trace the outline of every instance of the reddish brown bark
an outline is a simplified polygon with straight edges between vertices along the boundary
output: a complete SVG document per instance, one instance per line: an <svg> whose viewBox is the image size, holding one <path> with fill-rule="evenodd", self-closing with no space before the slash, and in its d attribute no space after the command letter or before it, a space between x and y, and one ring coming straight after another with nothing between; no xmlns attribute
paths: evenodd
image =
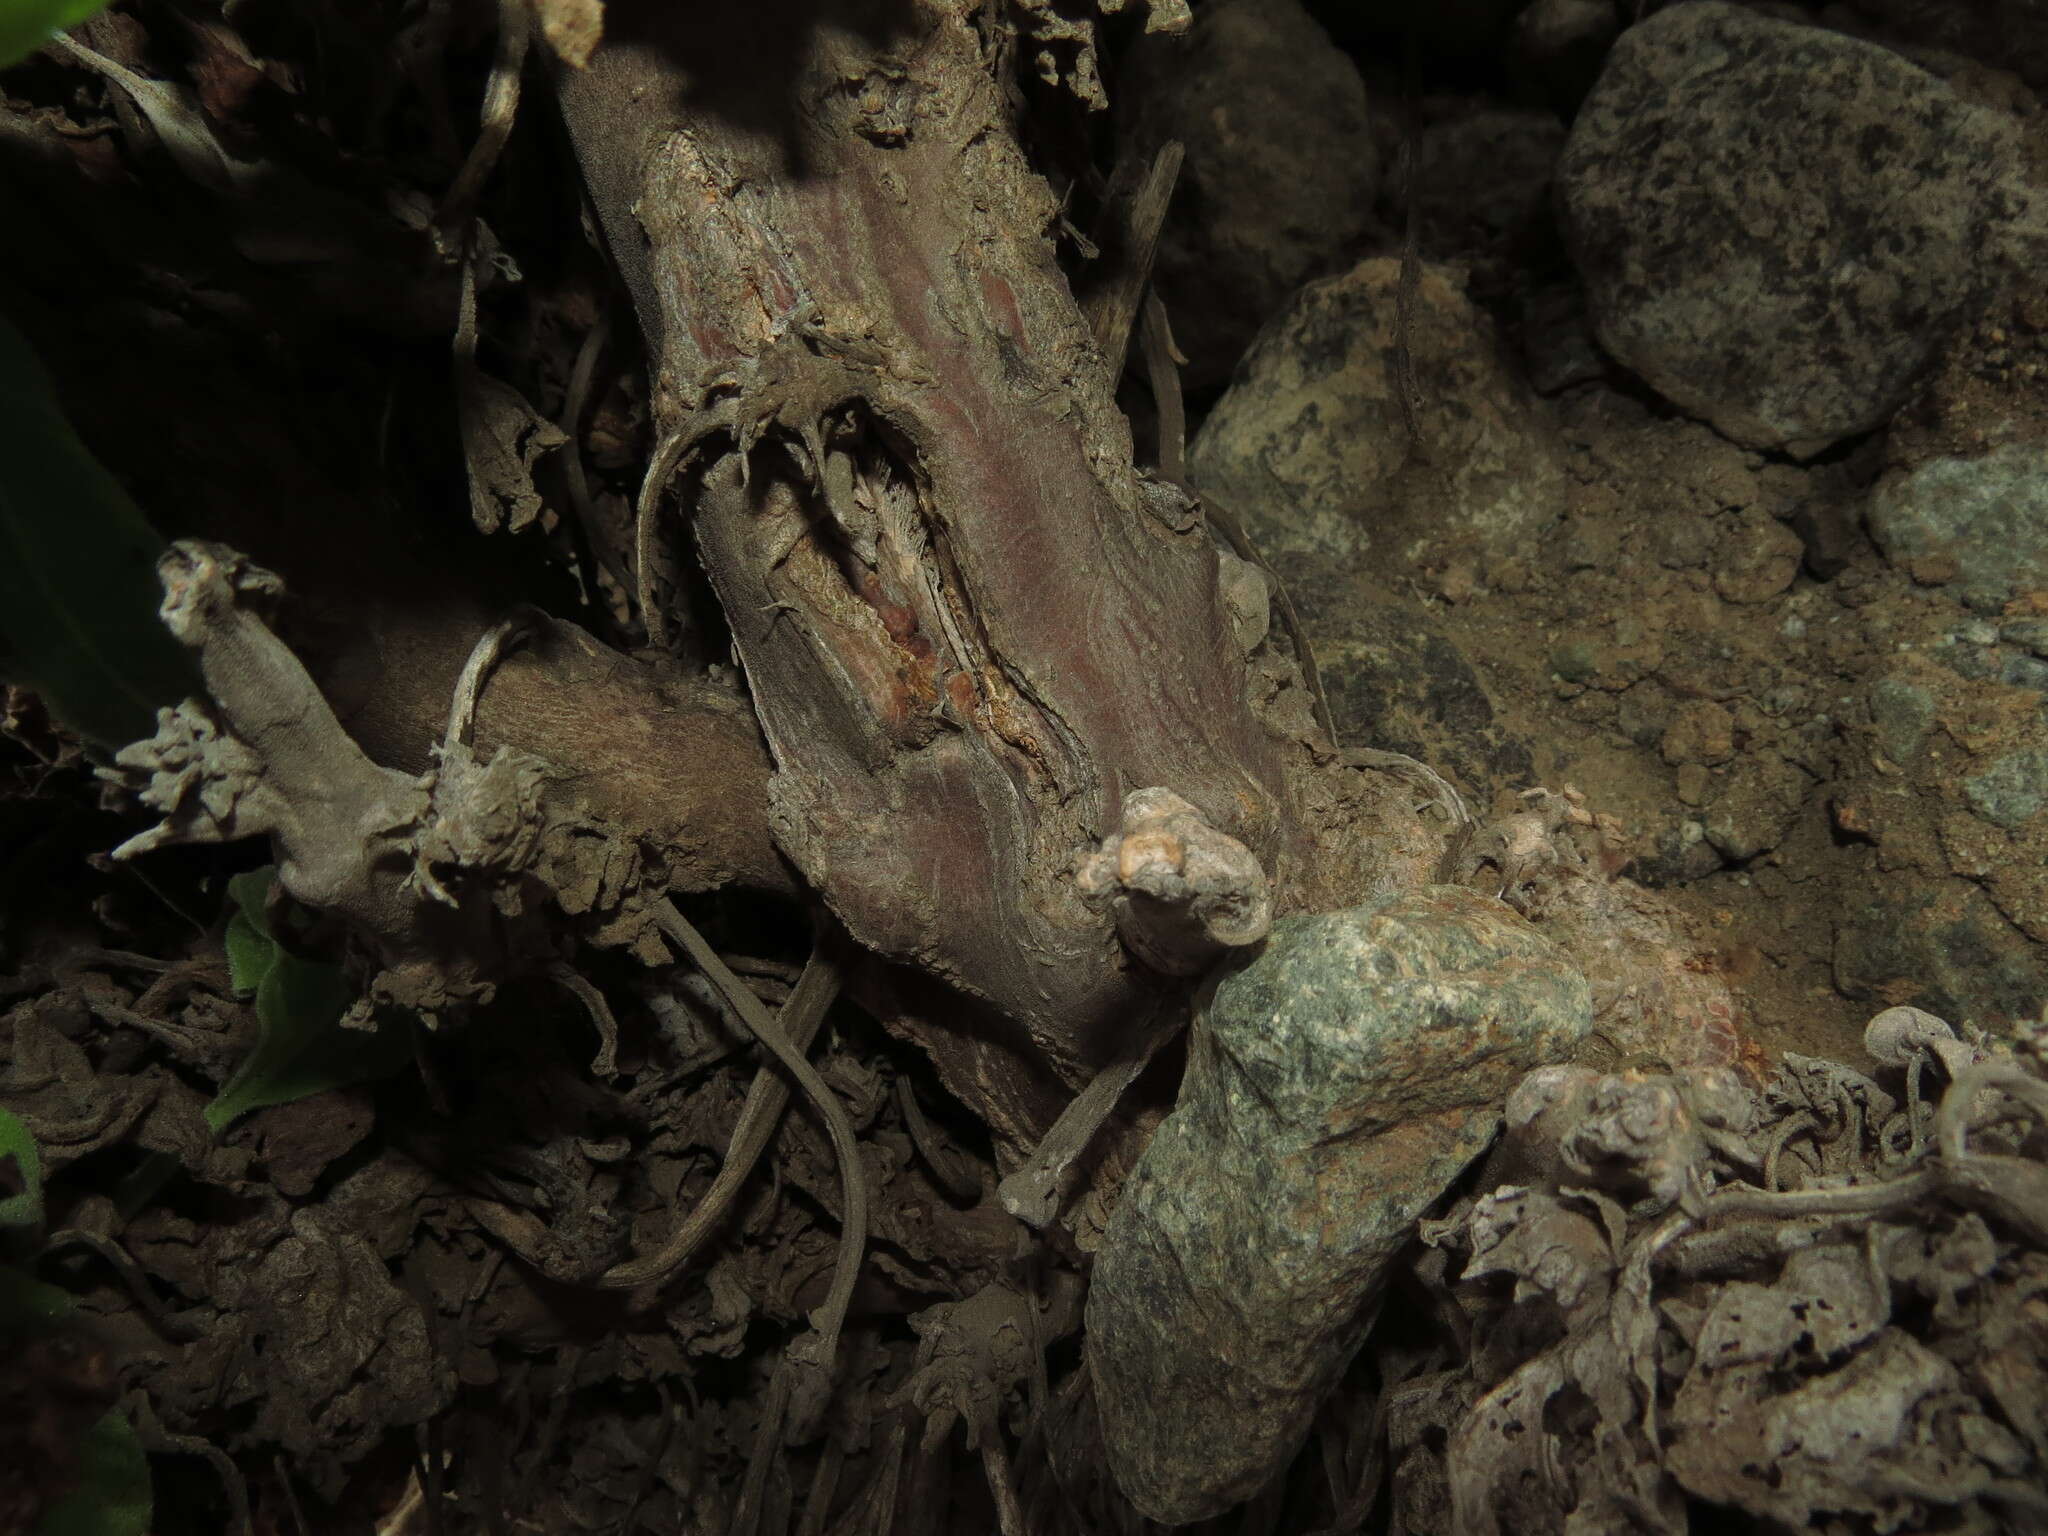
<svg viewBox="0 0 2048 1536"><path fill-rule="evenodd" d="M607 40L587 74L563 76L568 125L655 357L657 422L679 473L653 553L687 560L683 519L726 611L775 762L770 811L778 844L862 943L978 1000L994 1024L979 1034L921 1030L952 1086L1010 1135L1040 1131L1059 1098L1032 1058L1075 1082L1108 1058L1150 1005L1153 984L1126 963L1106 918L1079 900L1071 861L1116 822L1123 794L1153 784L1174 790L1281 873L1289 824L1279 751L1252 712L1208 537L1172 492L1140 482L1106 365L1052 256L1053 199L1020 154L985 54L979 7L964 4L691 6L660 3L608 7Z"/></svg>

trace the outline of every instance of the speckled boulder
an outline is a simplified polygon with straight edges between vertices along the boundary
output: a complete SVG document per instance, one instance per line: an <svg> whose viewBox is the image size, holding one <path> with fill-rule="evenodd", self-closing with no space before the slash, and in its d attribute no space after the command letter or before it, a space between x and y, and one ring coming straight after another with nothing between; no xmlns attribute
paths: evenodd
<svg viewBox="0 0 2048 1536"><path fill-rule="evenodd" d="M1367 226L1378 182L1379 159L1360 73L1296 0L1215 0L1199 8L1186 34L1141 38L1115 101L1121 146L1149 155L1170 138L1184 144L1187 157L1157 258L1156 277L1171 313L1178 345L1189 359L1185 382L1194 389L1223 382L1261 325L1302 282L1335 259Z"/></svg>
<svg viewBox="0 0 2048 1536"><path fill-rule="evenodd" d="M1299 1448L1320 1402L1360 1345L1385 1271L1421 1214L1491 1139L1504 1097L1527 1069L1560 1059L1591 1025L1589 988L1551 943L1505 906L1460 887L1432 887L1358 909L1281 920L1258 958L1223 981L1193 1031L1181 1097L1127 1182L1099 1253L1087 1307L1087 1349L1110 1466L1124 1494L1148 1517L1179 1524L1219 1513L1255 1493Z"/></svg>
<svg viewBox="0 0 2048 1536"><path fill-rule="evenodd" d="M1266 558L1289 578L1341 564L1391 575L1422 564L1470 560L1481 581L1491 562L1519 550L1562 517L1567 496L1563 451L1543 406L1502 356L1494 328L1444 268L1425 264L1418 274L1409 344L1418 394L1412 435L1403 405L1397 331L1401 263L1379 257L1307 287L1262 333L1190 447L1190 478L1237 513Z"/></svg>
<svg viewBox="0 0 2048 1536"><path fill-rule="evenodd" d="M1883 423L1905 399L1919 374L2020 260L2034 212L2021 178L2017 122L2006 113L1965 103L1944 81L1877 45L1706 0L1664 9L1621 35L1573 127L1558 173L1560 211L1602 345L1661 394L1746 445L1808 453Z"/></svg>

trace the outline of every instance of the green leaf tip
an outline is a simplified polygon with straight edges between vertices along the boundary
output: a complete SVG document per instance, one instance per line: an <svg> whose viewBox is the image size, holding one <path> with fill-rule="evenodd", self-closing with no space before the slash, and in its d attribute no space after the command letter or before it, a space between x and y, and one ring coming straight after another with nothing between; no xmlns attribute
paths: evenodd
<svg viewBox="0 0 2048 1536"><path fill-rule="evenodd" d="M245 1113L386 1075L409 1059L409 1043L400 1028L388 1027L372 1032L345 1029L339 1021L357 995L341 966L299 959L285 951L273 937L264 905L275 871L268 867L231 879L227 947L232 983L237 993L253 994L259 1027L259 1042L203 1113L216 1136Z"/></svg>
<svg viewBox="0 0 2048 1536"><path fill-rule="evenodd" d="M0 0L0 69L16 63L43 46L54 33L76 26L101 10L107 0Z"/></svg>
<svg viewBox="0 0 2048 1536"><path fill-rule="evenodd" d="M0 1228L39 1228L43 1219L42 1175L39 1149L25 1122L12 1112L0 1108L0 1159L11 1161L15 1169L14 1182L20 1187L16 1193L0 1200Z"/></svg>
<svg viewBox="0 0 2048 1536"><path fill-rule="evenodd" d="M79 1447L79 1478L75 1487L47 1507L34 1529L34 1536L148 1536L153 1514L153 1492L147 1458L131 1423L118 1409L109 1411L87 1432Z"/></svg>
<svg viewBox="0 0 2048 1536"><path fill-rule="evenodd" d="M0 673L36 692L57 720L109 750L153 734L156 711L200 690L192 660L159 620L160 589L155 567L165 543L110 473L86 450L59 409L51 381L20 334L0 316ZM0 0L0 13L16 1Z"/></svg>

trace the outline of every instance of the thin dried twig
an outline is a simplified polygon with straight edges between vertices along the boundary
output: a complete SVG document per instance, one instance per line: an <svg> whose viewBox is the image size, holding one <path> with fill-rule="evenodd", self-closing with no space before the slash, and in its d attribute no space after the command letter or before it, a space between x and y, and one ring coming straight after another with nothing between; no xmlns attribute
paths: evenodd
<svg viewBox="0 0 2048 1536"><path fill-rule="evenodd" d="M1418 170L1421 129L1418 31L1412 21L1406 30L1404 69L1403 197L1404 203L1404 230L1397 292L1395 325L1396 391L1412 454L1425 457L1420 422L1423 395L1415 371L1412 344L1414 311L1420 276Z"/></svg>
<svg viewBox="0 0 2048 1536"><path fill-rule="evenodd" d="M711 1187L657 1252L616 1265L596 1282L605 1289L652 1290L668 1282L687 1264L701 1242L726 1215L771 1138L790 1097L790 1082L775 1065L763 1064L753 1079L722 1163ZM776 1020L778 1034L796 1054L806 1051L838 992L841 980L840 966L822 944L817 947Z"/></svg>
<svg viewBox="0 0 2048 1536"><path fill-rule="evenodd" d="M970 1166L941 1144L937 1132L925 1115L914 1087L907 1075L897 1075L895 1091L899 1109L913 1145L930 1171L948 1195L963 1202L974 1200L980 1194L981 1184Z"/></svg>
<svg viewBox="0 0 2048 1536"><path fill-rule="evenodd" d="M1157 151L1144 180L1121 215L1120 245L1121 262L1111 280L1088 307L1088 317L1113 379L1122 375L1131 337L1150 278L1163 225L1185 155L1183 144L1170 140Z"/></svg>
<svg viewBox="0 0 2048 1536"><path fill-rule="evenodd" d="M516 117L520 96L520 83L531 34L527 0L499 0L497 48L481 111L480 132L468 156L446 194L434 222L446 252L464 251L468 244L468 232L478 196L510 136Z"/></svg>
<svg viewBox="0 0 2048 1536"><path fill-rule="evenodd" d="M1165 1035L1155 1032L1127 1056L1100 1071L1066 1106L1027 1161L1002 1180L997 1196L1005 1211L1035 1228L1044 1228L1058 1214L1060 1175L1083 1152L1126 1088L1138 1077Z"/></svg>
<svg viewBox="0 0 2048 1536"><path fill-rule="evenodd" d="M562 411L556 423L565 438L561 460L570 500L594 560L617 585L621 593L632 594L635 585L631 571L621 565L608 530L591 493L584 459L582 429L597 365L610 338L612 321L609 312L601 313L581 345L571 371Z"/></svg>
<svg viewBox="0 0 2048 1536"><path fill-rule="evenodd" d="M660 498L692 445L690 435L682 431L671 432L662 440L646 471L635 506L635 573L634 591L650 648L663 651L669 647L670 639L666 617L654 590L654 557Z"/></svg>
<svg viewBox="0 0 2048 1536"><path fill-rule="evenodd" d="M653 915L662 929L721 990L736 1013L812 1102L825 1126L838 1159L842 1190L842 1229L832 1288L813 1318L819 1337L818 1360L828 1371L864 1255L867 1231L867 1195L864 1171L850 1118L834 1093L776 1023L763 1004L671 902L664 899L653 905Z"/></svg>
<svg viewBox="0 0 2048 1536"><path fill-rule="evenodd" d="M727 1536L755 1536L764 1502L768 1476L779 1453L782 1428L792 1392L791 1373L786 1364L777 1364L750 1450L746 1473Z"/></svg>
<svg viewBox="0 0 2048 1536"><path fill-rule="evenodd" d="M484 632L473 646L452 693L443 742L469 746L472 740L475 717L482 693L491 675L505 654L532 637L538 625L546 623L546 615L534 606L521 604L513 613Z"/></svg>
<svg viewBox="0 0 2048 1536"><path fill-rule="evenodd" d="M609 1078L617 1075L618 1026L610 1008L599 988L565 962L556 962L547 968L548 975L583 1004L600 1036L600 1048L590 1067L593 1075Z"/></svg>

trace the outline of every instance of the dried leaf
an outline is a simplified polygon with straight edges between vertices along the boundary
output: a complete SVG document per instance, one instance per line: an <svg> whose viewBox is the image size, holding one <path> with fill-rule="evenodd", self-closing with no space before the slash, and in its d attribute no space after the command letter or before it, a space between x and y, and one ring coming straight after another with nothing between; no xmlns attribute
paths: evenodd
<svg viewBox="0 0 2048 1536"><path fill-rule="evenodd" d="M1821 1513L1871 1516L1882 1530L1926 1529L1931 1508L1963 1503L1986 1490L1990 1475L1947 1430L1970 1408L1955 1368L1906 1334L1886 1331L1837 1370L1814 1378L1785 1378L1766 1363L1753 1363L1726 1371L1696 1370L1681 1389L1671 1415L1676 1438L1668 1453L1668 1468L1691 1493L1798 1530L1813 1524Z"/></svg>
<svg viewBox="0 0 2048 1536"><path fill-rule="evenodd" d="M539 415L518 390L471 367L461 371L458 381L460 417L469 472L472 518L480 531L495 532L502 526L517 534L540 514L544 503L532 480L535 463L545 454L562 446L568 440L558 427Z"/></svg>
<svg viewBox="0 0 2048 1536"><path fill-rule="evenodd" d="M1703 1369L1720 1370L1755 1362L1796 1363L1839 1358L1883 1328L1891 1317L1888 1288L1879 1286L1861 1249L1845 1244L1793 1254L1778 1285L1768 1287L1736 1281L1721 1288L1694 1344Z"/></svg>

